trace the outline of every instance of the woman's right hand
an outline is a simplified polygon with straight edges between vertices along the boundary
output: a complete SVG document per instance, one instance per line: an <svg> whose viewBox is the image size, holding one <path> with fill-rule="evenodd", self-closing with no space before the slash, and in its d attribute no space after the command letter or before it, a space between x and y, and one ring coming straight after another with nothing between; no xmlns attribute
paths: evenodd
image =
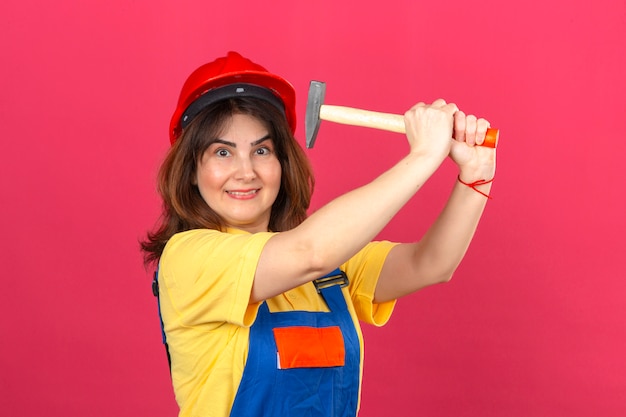
<svg viewBox="0 0 626 417"><path fill-rule="evenodd" d="M458 111L458 107L453 103L447 103L442 99L437 99L431 104L427 104L420 102L407 111L404 116L407 137L412 153L431 158L436 162L441 163L449 155L452 142L452 135L454 123L454 114Z"/></svg>

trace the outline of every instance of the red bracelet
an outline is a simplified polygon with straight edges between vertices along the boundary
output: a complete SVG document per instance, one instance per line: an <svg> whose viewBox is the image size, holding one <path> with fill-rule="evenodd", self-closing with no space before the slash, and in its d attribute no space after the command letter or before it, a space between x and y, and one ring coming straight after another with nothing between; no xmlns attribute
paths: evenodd
<svg viewBox="0 0 626 417"><path fill-rule="evenodd" d="M481 179L471 183L466 183L461 180L460 175L458 177L458 181L462 184L467 186L471 188L475 191L479 193L489 199L493 199L491 196L481 191L476 188L477 186L491 183L494 179L488 180Z"/></svg>

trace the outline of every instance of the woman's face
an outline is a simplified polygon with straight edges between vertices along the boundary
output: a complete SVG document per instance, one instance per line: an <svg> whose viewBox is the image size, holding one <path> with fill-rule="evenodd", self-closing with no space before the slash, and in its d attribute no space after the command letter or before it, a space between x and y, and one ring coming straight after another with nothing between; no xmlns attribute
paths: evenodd
<svg viewBox="0 0 626 417"><path fill-rule="evenodd" d="M278 194L281 183L281 166L275 152L274 142L265 126L257 119L249 115L235 114L226 124L222 133L215 142L211 144L201 157L197 169L196 182L203 199L225 222L228 226L253 233L268 230L271 208Z"/></svg>

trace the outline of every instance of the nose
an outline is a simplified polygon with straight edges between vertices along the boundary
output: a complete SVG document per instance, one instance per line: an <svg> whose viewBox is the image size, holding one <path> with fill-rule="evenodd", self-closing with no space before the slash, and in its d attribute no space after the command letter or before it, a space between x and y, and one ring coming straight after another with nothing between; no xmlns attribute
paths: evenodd
<svg viewBox="0 0 626 417"><path fill-rule="evenodd" d="M241 157L237 159L235 177L239 180L245 181L249 181L256 178L256 174L253 162L249 157Z"/></svg>

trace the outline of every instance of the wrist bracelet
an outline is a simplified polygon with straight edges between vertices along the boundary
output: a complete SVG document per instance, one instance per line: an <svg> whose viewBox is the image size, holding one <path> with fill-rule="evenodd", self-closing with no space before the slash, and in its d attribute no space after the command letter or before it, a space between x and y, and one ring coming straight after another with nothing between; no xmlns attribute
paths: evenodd
<svg viewBox="0 0 626 417"><path fill-rule="evenodd" d="M494 179L493 177L491 180L485 180L483 179L475 181L471 183L467 183L461 180L460 175L458 177L458 181L462 184L471 188L475 191L479 193L489 199L493 199L490 195L485 193L481 191L476 188L477 186L491 183Z"/></svg>

